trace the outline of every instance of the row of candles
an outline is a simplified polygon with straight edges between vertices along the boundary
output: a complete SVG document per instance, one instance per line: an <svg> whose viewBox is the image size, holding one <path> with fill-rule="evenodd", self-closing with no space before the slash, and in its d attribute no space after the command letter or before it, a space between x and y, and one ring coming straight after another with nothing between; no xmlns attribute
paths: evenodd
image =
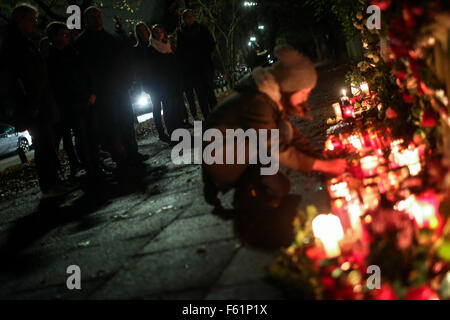
<svg viewBox="0 0 450 320"><path fill-rule="evenodd" d="M347 95L347 90L342 90L342 95L339 102L332 105L335 114L338 121L344 120L350 118L356 118L355 108L352 104L351 101ZM371 96L370 90L367 82L363 82L358 89L355 84L352 83L351 87L351 91L353 96L358 96L363 98Z"/></svg>
<svg viewBox="0 0 450 320"><path fill-rule="evenodd" d="M357 155L356 159L352 160L350 172L328 181L328 191L332 200L331 206L333 214L318 215L313 222L313 232L317 242L325 251L327 258L334 258L340 256L342 242L355 242L362 241L364 230L361 218L367 212L378 209L383 195L391 203L394 209L408 214L418 228L426 228L435 230L442 224L438 212L439 203L437 194L430 192L419 195L412 195L409 189L417 186L421 187L422 179L417 179L424 167L426 145L418 146L411 144L405 147L403 140L392 140L389 135L390 129L381 130L370 129L363 133L357 132L335 136L330 136L326 143L325 153L340 151Z"/></svg>

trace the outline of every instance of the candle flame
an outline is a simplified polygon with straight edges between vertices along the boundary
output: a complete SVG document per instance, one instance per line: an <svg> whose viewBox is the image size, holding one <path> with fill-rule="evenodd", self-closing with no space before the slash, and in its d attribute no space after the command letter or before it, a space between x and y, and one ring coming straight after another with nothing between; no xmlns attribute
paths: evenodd
<svg viewBox="0 0 450 320"><path fill-rule="evenodd" d="M413 219L414 219L419 228L423 228L427 226L432 229L437 229L439 225L439 221L437 217L437 204L436 199L429 199L425 197L416 197L415 195L411 195L411 196L404 200L399 202L395 207L396 210L404 212L408 214Z"/></svg>

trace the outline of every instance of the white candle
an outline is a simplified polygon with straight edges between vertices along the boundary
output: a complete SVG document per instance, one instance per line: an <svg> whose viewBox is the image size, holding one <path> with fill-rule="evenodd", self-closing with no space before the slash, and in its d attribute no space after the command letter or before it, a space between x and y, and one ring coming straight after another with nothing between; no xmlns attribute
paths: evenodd
<svg viewBox="0 0 450 320"><path fill-rule="evenodd" d="M326 254L326 258L333 258L338 257L341 253L339 246L339 242L344 238L344 232L340 221L338 217L332 214L323 214L318 216L313 220L312 225L314 236L319 239L323 246Z"/></svg>
<svg viewBox="0 0 450 320"><path fill-rule="evenodd" d="M369 87L367 82L362 82L364 83L361 83L360 87L362 92L367 95L371 94L370 93Z"/></svg>
<svg viewBox="0 0 450 320"><path fill-rule="evenodd" d="M342 112L341 107L339 103L334 103L332 106L334 110L334 112L336 116L336 118L338 121L343 120Z"/></svg>

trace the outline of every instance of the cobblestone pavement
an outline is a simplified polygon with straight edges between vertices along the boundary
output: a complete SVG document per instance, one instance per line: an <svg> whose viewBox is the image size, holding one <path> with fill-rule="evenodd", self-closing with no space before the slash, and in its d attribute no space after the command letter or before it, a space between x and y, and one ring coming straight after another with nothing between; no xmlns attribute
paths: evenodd
<svg viewBox="0 0 450 320"><path fill-rule="evenodd" d="M213 209L203 201L202 192L201 167L194 165L176 166L170 162L170 148L151 137L139 142L141 152L150 154L151 158L147 163L150 168L160 168L142 175L139 185L133 187L131 192L116 194L101 208L89 209L83 201L83 191L77 191L62 203L48 207L39 205L39 190L34 187L11 200L0 202L0 253L4 248L12 249L14 255L0 254L0 299L260 299L283 299L282 291L267 280L267 269L277 252L260 250L244 244L235 234L232 221L226 221L210 213ZM319 86L313 93L310 101L313 106L314 121L297 123L302 131L311 138L316 148L321 148L325 139L325 120L333 115L331 105L337 97L343 82L344 68L328 68L320 72ZM314 202L327 211L326 193L322 190L321 176L313 174L306 176L289 171L294 187L293 192L303 196L302 207ZM66 284L68 276L66 270L69 265L78 265L81 269L81 290L68 290ZM224 202L229 204L232 194L225 196Z"/></svg>

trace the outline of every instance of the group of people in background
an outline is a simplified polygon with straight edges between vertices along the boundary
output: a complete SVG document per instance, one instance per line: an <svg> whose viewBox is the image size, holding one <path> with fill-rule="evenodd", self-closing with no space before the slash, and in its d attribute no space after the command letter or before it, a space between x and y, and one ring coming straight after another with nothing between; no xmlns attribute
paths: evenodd
<svg viewBox="0 0 450 320"><path fill-rule="evenodd" d="M41 52L29 38L37 25L38 11L31 5L21 4L14 9L0 52L2 85L14 104L13 120L17 131L29 130L34 140L36 170L43 197L56 197L70 192L79 187L79 183L63 181L58 173L59 164L58 151L62 139L70 165L71 175L75 176L83 167L88 178L88 187L98 191L100 183L113 174L124 177L150 157L139 153L134 124L135 117L129 93L130 88L138 86L151 96L153 107L153 117L160 140L170 143L170 137L175 129L192 125L188 121L188 109L196 121L201 119L196 106L196 99L205 120L217 103L213 85L214 69L212 59L215 43L208 29L196 21L192 10L184 10L182 17L185 24L172 35L168 35L163 25L158 24L148 27L143 21L135 25L136 46L129 48L122 41L104 30L102 13L97 7L89 7L83 13L84 30L77 36L62 22L51 22L47 28L48 48L41 42ZM101 158L108 153L117 166L113 173L103 165ZM185 105L184 93L189 105L189 109ZM75 148L72 142L75 136Z"/></svg>

